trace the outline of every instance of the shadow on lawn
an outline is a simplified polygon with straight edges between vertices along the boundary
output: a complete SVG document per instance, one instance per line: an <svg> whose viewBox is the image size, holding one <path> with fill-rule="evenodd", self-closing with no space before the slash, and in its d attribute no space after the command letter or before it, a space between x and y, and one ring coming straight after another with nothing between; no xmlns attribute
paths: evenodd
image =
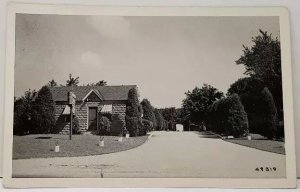
<svg viewBox="0 0 300 192"><path fill-rule="evenodd" d="M39 137L34 138L36 139L51 139L53 137L45 136L41 136Z"/></svg>
<svg viewBox="0 0 300 192"><path fill-rule="evenodd" d="M69 140L69 137L64 138L58 137L43 136L38 136L40 137L35 137L35 139L38 139L45 140L43 139L47 140L45 139L51 140L49 139L54 140Z"/></svg>

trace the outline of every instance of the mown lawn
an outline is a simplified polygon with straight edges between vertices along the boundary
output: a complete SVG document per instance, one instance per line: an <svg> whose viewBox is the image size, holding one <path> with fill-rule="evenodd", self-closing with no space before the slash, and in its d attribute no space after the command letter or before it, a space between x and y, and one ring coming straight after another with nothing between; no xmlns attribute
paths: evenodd
<svg viewBox="0 0 300 192"><path fill-rule="evenodd" d="M285 149L284 142L279 141L262 139L258 140L254 140L238 139L225 139L225 141L226 141L241 145L257 149L270 152L281 154L285 154Z"/></svg>
<svg viewBox="0 0 300 192"><path fill-rule="evenodd" d="M124 136L122 142L118 142L118 137L112 136L104 136L104 147L101 147L98 145L99 141L99 136L93 135L73 135L72 141L71 139L70 141L68 135L50 134L45 134L41 135L34 135L18 136L14 136L13 143L13 159L41 158L54 157L67 157L80 156L97 155L117 152L126 150L131 149L137 147L141 145L147 140L148 136L132 137L126 139ZM60 147L60 152L54 152L55 145L57 142Z"/></svg>

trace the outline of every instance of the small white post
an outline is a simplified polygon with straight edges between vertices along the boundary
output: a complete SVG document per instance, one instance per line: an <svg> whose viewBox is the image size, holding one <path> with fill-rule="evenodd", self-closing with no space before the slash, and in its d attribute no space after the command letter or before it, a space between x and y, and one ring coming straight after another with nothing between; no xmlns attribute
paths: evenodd
<svg viewBox="0 0 300 192"><path fill-rule="evenodd" d="M104 147L104 141L102 141L104 140L100 141L99 145L100 147Z"/></svg>
<svg viewBox="0 0 300 192"><path fill-rule="evenodd" d="M59 152L59 145L56 145L55 147L55 151L56 153Z"/></svg>

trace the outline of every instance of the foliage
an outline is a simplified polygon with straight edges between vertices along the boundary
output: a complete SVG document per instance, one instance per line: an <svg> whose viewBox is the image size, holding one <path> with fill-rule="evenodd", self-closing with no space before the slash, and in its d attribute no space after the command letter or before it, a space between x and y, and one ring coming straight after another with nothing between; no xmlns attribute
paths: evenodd
<svg viewBox="0 0 300 192"><path fill-rule="evenodd" d="M239 96L243 95L247 95L252 94L254 95L261 91L265 86L263 82L259 79L254 77L244 77L246 78L241 78L232 84L228 90L228 95L231 95L235 93L239 95Z"/></svg>
<svg viewBox="0 0 300 192"><path fill-rule="evenodd" d="M100 81L95 84L98 86L106 86L107 84L107 82L103 80Z"/></svg>
<svg viewBox="0 0 300 192"><path fill-rule="evenodd" d="M175 107L172 107L168 108L159 109L161 110L161 114L162 114L164 119L168 121L173 120L177 119L176 118L176 114L177 115Z"/></svg>
<svg viewBox="0 0 300 192"><path fill-rule="evenodd" d="M126 124L126 128L130 135L131 136L138 136L139 134L140 125L139 127L140 118L138 117L130 116L126 115L125 118Z"/></svg>
<svg viewBox="0 0 300 192"><path fill-rule="evenodd" d="M255 133L262 134L264 123L262 116L262 111L263 113L262 107L263 105L262 100L262 96L261 92L265 86L263 82L260 80L254 77L248 77L244 78L241 78L231 85L228 91L228 95L231 95L235 93L239 95L241 101L248 116L249 125L249 129L251 133Z"/></svg>
<svg viewBox="0 0 300 192"><path fill-rule="evenodd" d="M37 94L36 98L33 103L32 108L32 121L33 125L31 134L32 133L50 133L54 131L55 125L55 106L49 87L45 86L43 86L39 91Z"/></svg>
<svg viewBox="0 0 300 192"><path fill-rule="evenodd" d="M139 132L140 135L144 135L148 132L152 130L153 130L154 126L153 122L147 119L142 119L142 127Z"/></svg>
<svg viewBox="0 0 300 192"><path fill-rule="evenodd" d="M57 82L53 79L52 80L48 82L47 86L52 87L58 86Z"/></svg>
<svg viewBox="0 0 300 192"><path fill-rule="evenodd" d="M210 114L209 113L209 118L207 120L207 127L211 130L213 131L221 134L232 135L235 137L239 137L248 134L248 122L247 115L242 104L241 103L238 94L234 94L226 98L223 98L213 103L209 110Z"/></svg>
<svg viewBox="0 0 300 192"><path fill-rule="evenodd" d="M165 121L164 124L164 130L173 130L174 132L175 128L175 124L177 121L177 115L175 107L172 107L168 108L160 109L162 115Z"/></svg>
<svg viewBox="0 0 300 192"><path fill-rule="evenodd" d="M79 124L79 120L78 117L75 116L72 120L73 120L72 127L72 133L75 134L80 134L81 132Z"/></svg>
<svg viewBox="0 0 300 192"><path fill-rule="evenodd" d="M98 126L98 134L103 134L101 135L108 134L110 132L111 122L106 116L102 116L99 121Z"/></svg>
<svg viewBox="0 0 300 192"><path fill-rule="evenodd" d="M88 83L87 86L106 86L107 84L107 82L103 80L100 80L102 81L98 81L97 83Z"/></svg>
<svg viewBox="0 0 300 192"><path fill-rule="evenodd" d="M264 121L264 127L263 135L270 139L273 139L276 134L277 128L277 112L273 98L272 94L271 93L268 89L269 88L264 88L262 92L262 102L264 103L263 107L262 114Z"/></svg>
<svg viewBox="0 0 300 192"><path fill-rule="evenodd" d="M245 66L246 70L245 74L246 74L259 79L262 80L271 92L274 97L274 101L278 110L281 110L283 108L282 93L282 86L281 63L281 57L280 42L278 38L273 38L272 35L259 29L260 34L257 36L252 38L253 46L249 47L243 46L244 50L242 55L236 62L237 64L241 64Z"/></svg>
<svg viewBox="0 0 300 192"><path fill-rule="evenodd" d="M69 78L66 82L66 86L78 86L79 82L79 77L74 78L73 76L72 78L72 74L69 74Z"/></svg>
<svg viewBox="0 0 300 192"><path fill-rule="evenodd" d="M126 126L127 130L131 136L137 136L138 134L139 125L141 121L141 116L142 112L141 107L139 102L137 90L134 88L133 88L129 90L128 95L128 100L126 106L126 118L125 116Z"/></svg>
<svg viewBox="0 0 300 192"><path fill-rule="evenodd" d="M156 130L164 130L164 119L162 115L158 109L155 109L154 111L156 122Z"/></svg>
<svg viewBox="0 0 300 192"><path fill-rule="evenodd" d="M228 95L229 94L237 93L240 97L242 103L248 116L249 125L249 129L251 133L257 133L271 138L274 137L274 134L279 137L284 137L283 127L278 131L276 131L277 123L277 110L271 93L262 81L256 78L252 77L248 77L246 78L240 79L232 85L228 91Z"/></svg>
<svg viewBox="0 0 300 192"><path fill-rule="evenodd" d="M212 86L205 84L200 88L196 87L191 91L186 92L186 97L183 101L182 106L183 110L182 114L184 114L183 116L183 120L185 121L189 120L194 123L198 124L202 123L206 119L209 106L211 105L217 100L223 97L223 93L219 91L215 88Z"/></svg>
<svg viewBox="0 0 300 192"><path fill-rule="evenodd" d="M33 126L32 125L32 106L34 99L35 98L37 94L35 90L31 91L32 90L29 90L25 92L25 95L20 98L17 99L14 103L14 121L13 134L18 135L23 135L27 133L30 133Z"/></svg>
<svg viewBox="0 0 300 192"><path fill-rule="evenodd" d="M154 111L154 107L151 104L149 100L145 99L143 99L141 103L141 104L143 111L143 119L145 119L151 121L153 124L152 128L155 128L157 124L155 115Z"/></svg>

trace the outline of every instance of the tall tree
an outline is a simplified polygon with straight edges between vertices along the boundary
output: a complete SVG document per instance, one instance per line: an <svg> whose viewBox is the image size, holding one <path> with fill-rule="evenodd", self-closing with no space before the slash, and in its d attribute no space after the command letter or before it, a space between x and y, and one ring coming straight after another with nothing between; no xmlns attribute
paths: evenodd
<svg viewBox="0 0 300 192"><path fill-rule="evenodd" d="M25 92L25 95L15 100L14 105L14 121L13 134L22 135L26 133L30 133L32 129L32 117L33 113L32 109L32 105L37 93L36 92L35 90L31 91L32 90L29 90Z"/></svg>
<svg viewBox="0 0 300 192"><path fill-rule="evenodd" d="M143 99L141 103L141 104L143 111L143 119L145 119L151 121L153 124L154 129L157 125L157 124L154 112L154 107L153 107L148 99Z"/></svg>
<svg viewBox="0 0 300 192"><path fill-rule="evenodd" d="M269 34L265 31L259 30L260 34L252 38L253 46L249 47L243 45L244 50L242 55L235 63L244 65L246 69L245 74L262 80L266 85L271 92L274 97L274 100L278 110L281 110L283 106L282 95L282 86L281 63L281 55L280 42L278 38L273 38L272 34Z"/></svg>
<svg viewBox="0 0 300 192"><path fill-rule="evenodd" d="M69 74L69 78L66 82L66 86L78 86L79 82L79 77L74 78L73 76L72 78L72 74Z"/></svg>
<svg viewBox="0 0 300 192"><path fill-rule="evenodd" d="M56 81L53 79L52 80L48 82L47 86L52 87L54 87L58 85Z"/></svg>
<svg viewBox="0 0 300 192"><path fill-rule="evenodd" d="M175 124L177 121L177 115L176 108L174 107L170 107L168 108L160 109L161 111L161 113L165 121L164 125L166 129L173 130L175 130Z"/></svg>
<svg viewBox="0 0 300 192"><path fill-rule="evenodd" d="M163 130L164 128L164 119L162 115L158 109L154 109L154 111L156 122L156 130Z"/></svg>
<svg viewBox="0 0 300 192"><path fill-rule="evenodd" d="M33 103L33 115L32 120L34 125L33 126L33 132L36 133L50 133L54 130L55 126L55 106L49 87L45 86L43 86L38 92L36 98Z"/></svg>
<svg viewBox="0 0 300 192"><path fill-rule="evenodd" d="M262 115L264 120L264 127L263 125L264 132L263 134L270 139L272 139L275 137L277 129L277 112L276 107L274 102L273 97L271 93L268 89L269 88L264 88L262 92L263 111Z"/></svg>
<svg viewBox="0 0 300 192"><path fill-rule="evenodd" d="M185 92L186 96L187 97L183 100L182 107L182 112L185 116L185 120L190 120L190 121L199 125L204 121L208 113L208 109L210 105L211 105L217 100L223 97L223 93L219 91L215 88L212 86L205 84L204 84L202 88L195 87L192 91Z"/></svg>
<svg viewBox="0 0 300 192"><path fill-rule="evenodd" d="M238 95L234 94L227 97L228 98L223 98L215 102L211 105L209 109L209 113L210 113L207 119L207 124L209 129L213 131L218 133L222 133L228 135L233 135L234 137L238 137L247 135L249 133L248 126L248 122L247 113L246 113Z"/></svg>
<svg viewBox="0 0 300 192"><path fill-rule="evenodd" d="M139 132L141 121L141 113L142 115L141 107L139 102L138 95L136 88L133 88L129 90L128 95L128 100L126 106L126 114L125 118L126 122L126 128L130 135L132 136L136 136L140 133Z"/></svg>
<svg viewBox="0 0 300 192"><path fill-rule="evenodd" d="M262 118L263 112L262 108L263 106L262 99L262 95L261 93L265 86L264 82L261 80L257 78L253 77L244 77L246 78L241 78L231 85L228 91L227 95L238 94L246 112L248 116L249 128L249 129L251 133L255 133L262 134L263 129L264 125L264 121Z"/></svg>

